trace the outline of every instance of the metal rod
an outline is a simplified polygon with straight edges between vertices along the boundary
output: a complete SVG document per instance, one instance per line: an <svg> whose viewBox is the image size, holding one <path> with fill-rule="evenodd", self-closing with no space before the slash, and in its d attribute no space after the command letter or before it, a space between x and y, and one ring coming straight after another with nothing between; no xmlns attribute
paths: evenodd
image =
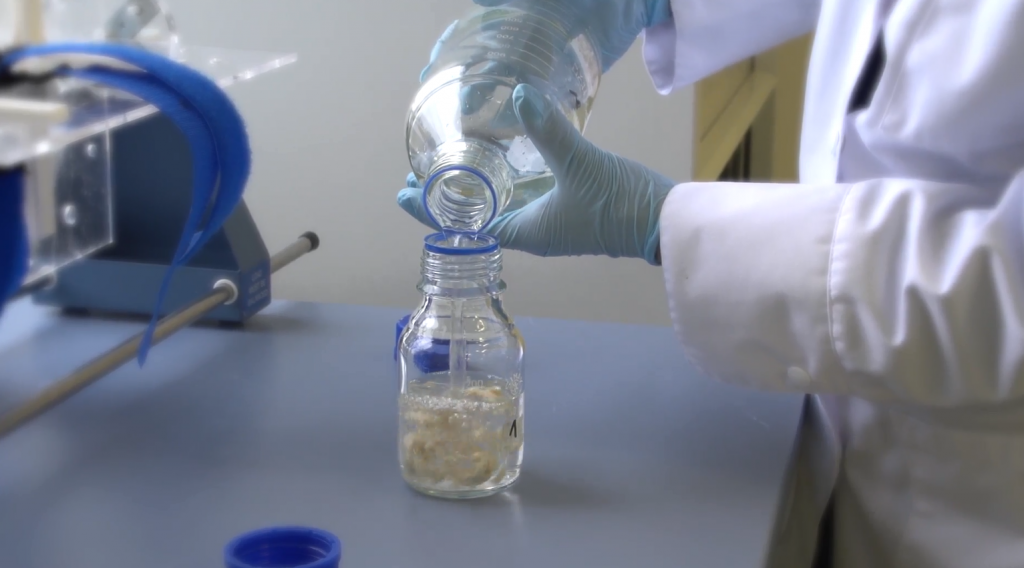
<svg viewBox="0 0 1024 568"><path fill-rule="evenodd" d="M55 278L53 273L51 273L32 281L24 284L7 299L8 303L12 302L23 297L44 289L51 286L55 283Z"/></svg>
<svg viewBox="0 0 1024 568"><path fill-rule="evenodd" d="M300 236L301 237L271 257L270 262L270 266L271 274L275 272L307 253L317 249L319 246L319 238L314 232L307 232Z"/></svg>
<svg viewBox="0 0 1024 568"><path fill-rule="evenodd" d="M0 417L0 438L4 437L135 357L143 336L141 332L115 347L95 358L52 385L30 400ZM218 282L211 293L198 301L161 319L155 328L152 345L156 345L174 333L198 320L204 315L233 298L236 294L232 287ZM319 238L313 232L308 232L270 258L270 265L272 273L319 247Z"/></svg>

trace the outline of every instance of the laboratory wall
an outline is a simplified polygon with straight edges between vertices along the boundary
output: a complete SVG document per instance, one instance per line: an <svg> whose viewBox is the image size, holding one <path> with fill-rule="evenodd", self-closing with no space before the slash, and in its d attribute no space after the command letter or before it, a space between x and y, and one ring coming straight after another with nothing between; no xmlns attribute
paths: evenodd
<svg viewBox="0 0 1024 568"><path fill-rule="evenodd" d="M470 0L392 0L381 2L314 0L170 0L184 43L298 53L299 63L230 90L247 119L254 147L254 172L246 198L271 250L280 248L306 230L315 230L322 238L322 249L274 276L275 295L280 298L374 305L413 307L419 297L416 288L422 237L428 232L397 207L395 199L409 169L404 143L405 113L433 43L448 24L471 6ZM543 259L507 252L504 275L509 287L506 304L514 315L664 324L669 322L661 270L636 261L589 258ZM638 44L604 79L586 135L603 147L642 162L677 180L690 179L692 147L692 93L686 90L664 98L654 91L642 63Z"/></svg>

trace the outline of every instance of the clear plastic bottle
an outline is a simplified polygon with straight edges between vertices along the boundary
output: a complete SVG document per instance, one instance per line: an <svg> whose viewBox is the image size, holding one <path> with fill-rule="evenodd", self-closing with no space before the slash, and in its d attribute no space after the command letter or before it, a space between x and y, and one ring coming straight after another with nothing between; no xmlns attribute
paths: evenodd
<svg viewBox="0 0 1024 568"><path fill-rule="evenodd" d="M456 245L439 233L427 237L422 257L421 304L411 317L399 339L398 357L400 378L399 409L399 461L404 480L416 490L434 496L452 498L482 497L502 491L518 479L523 457L523 339L502 306L501 252L495 239L487 235L463 236Z"/></svg>
<svg viewBox="0 0 1024 568"><path fill-rule="evenodd" d="M428 212L441 228L473 233L483 228L498 214L522 207L555 187L553 176L518 121L511 97L518 83L531 84L552 101L582 133L599 87L602 66L599 53L585 33L573 30L571 23L580 21L563 2L513 2L501 6L475 9L453 26L414 99L407 118L407 147L413 172L422 185Z"/></svg>

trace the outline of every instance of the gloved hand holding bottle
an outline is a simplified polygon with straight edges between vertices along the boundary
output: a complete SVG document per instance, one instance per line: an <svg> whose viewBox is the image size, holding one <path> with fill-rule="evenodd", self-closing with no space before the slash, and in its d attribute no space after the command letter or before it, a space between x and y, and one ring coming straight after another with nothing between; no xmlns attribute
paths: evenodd
<svg viewBox="0 0 1024 568"><path fill-rule="evenodd" d="M513 95L514 109L528 135L551 169L556 180L555 189L521 209L498 216L485 230L499 239L502 247L542 256L601 255L616 257L642 258L652 264L658 264L659 236L659 218L663 201L674 185L672 181L640 164L600 149L588 141L534 88L526 84L517 86ZM423 223L436 229L423 207L421 192L411 174L406 188L399 193L398 200L400 206Z"/></svg>
<svg viewBox="0 0 1024 568"><path fill-rule="evenodd" d="M672 182L644 167L593 147L580 136L601 74L619 60L644 29L671 19L669 0L476 0L477 4L496 11L487 14L473 13L466 22L453 22L437 42L420 79L428 81L414 103L409 125L410 156L414 169L398 199L402 207L433 229L441 225L462 230L483 229L499 237L503 247L549 256L596 254L644 258L655 264L658 246L658 213ZM481 77L460 82L448 71L454 63L465 77ZM462 90L442 94L442 84ZM528 158L531 152L544 160L539 165ZM459 106L451 108L453 95Z"/></svg>
<svg viewBox="0 0 1024 568"><path fill-rule="evenodd" d="M813 540L830 502L834 521L820 525L832 542L830 563L850 568L998 566L1020 565L1024 528L1024 492L1019 491L1024 428L1019 419L1024 392L1024 264L1021 213L1024 209L1024 77L1019 60L1024 48L1024 0L972 3L848 0L671 0L671 10L631 0L514 0L505 5L574 8L576 18L557 30L586 30L567 40L594 46L591 69L608 69L645 25L643 57L655 90L665 95L790 41L813 33L811 57L787 49L774 54L781 68L807 69L800 142L799 182L688 182L675 186L647 168L595 148L562 119L573 109L560 70L538 80L526 65L503 77L516 84L496 96L511 109L497 117L520 130L551 169L549 192L516 211L499 202L501 213L479 224L508 247L545 255L600 254L658 259L659 246L672 325L689 363L709 378L757 390L809 394L807 409L826 459L815 465L815 481L804 503L807 525L796 532ZM815 548L801 538L784 544L775 560L787 565L813 565ZM400 193L401 206L423 220L416 188ZM431 72L455 62L444 58L463 36L454 31ZM496 138L489 124L467 134L485 142ZM467 133L454 112L453 129ZM456 199L474 194L450 191Z"/></svg>
<svg viewBox="0 0 1024 568"><path fill-rule="evenodd" d="M541 9L557 15L558 19L574 27L570 35L586 32L600 52L603 72L607 72L630 48L643 30L668 21L671 17L670 0L474 0L475 4L483 7L510 6L521 6ZM430 54L430 61L420 74L420 81L424 80L430 72L431 67L458 22L453 22L440 37Z"/></svg>

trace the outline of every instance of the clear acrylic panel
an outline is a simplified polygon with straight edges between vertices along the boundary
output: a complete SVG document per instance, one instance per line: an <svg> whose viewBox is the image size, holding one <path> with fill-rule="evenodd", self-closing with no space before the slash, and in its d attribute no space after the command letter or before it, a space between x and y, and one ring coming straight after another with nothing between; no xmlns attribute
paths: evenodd
<svg viewBox="0 0 1024 568"><path fill-rule="evenodd" d="M38 118L19 121L16 115L0 113L0 167L9 167L104 131L150 115L157 109L135 97L74 79L62 79L54 82L51 88L28 85L0 92L0 98L28 101L64 115L66 119L45 128L37 128ZM261 74L294 62L297 57L293 54L286 54L189 46L176 46L174 59L205 74L222 87L249 80Z"/></svg>
<svg viewBox="0 0 1024 568"><path fill-rule="evenodd" d="M0 168L24 164L27 172L26 218L29 226L31 248L29 273L25 282L30 283L113 242L109 130L156 113L155 107L131 95L74 79L62 79L46 85L26 85L0 92L0 98L15 99L34 105L30 110L37 115L55 115L64 117L61 121L49 125L36 119L19 121L18 113L4 108L0 99ZM246 80L296 61L293 55L213 48L178 46L176 59L202 72L224 87Z"/></svg>
<svg viewBox="0 0 1024 568"><path fill-rule="evenodd" d="M0 168L26 166L26 191L25 210L30 242L30 269L25 283L32 283L70 262L94 252L113 242L110 130L158 112L154 107L131 95L78 79L62 78L43 84L26 84L0 90ZM294 62L296 55L182 45L172 15L160 0L27 0L39 3L43 13L42 30L46 41L106 41L132 44L168 57L202 72L223 88ZM0 0L0 50L24 39L15 30L26 0Z"/></svg>
<svg viewBox="0 0 1024 568"><path fill-rule="evenodd" d="M25 283L34 282L72 261L92 253L112 242L110 143L110 132L101 132L54 152L35 158L26 164L26 184L25 217L29 233L30 263Z"/></svg>

